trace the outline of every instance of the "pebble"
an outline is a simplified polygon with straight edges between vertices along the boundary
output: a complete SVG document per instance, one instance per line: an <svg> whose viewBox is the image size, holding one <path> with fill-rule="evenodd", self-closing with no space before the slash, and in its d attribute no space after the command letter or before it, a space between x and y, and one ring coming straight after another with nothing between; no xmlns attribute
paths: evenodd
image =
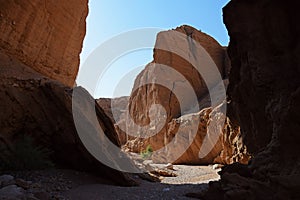
<svg viewBox="0 0 300 200"><path fill-rule="evenodd" d="M168 163L166 166L166 168L170 170L174 170L173 165L174 164Z"/></svg>
<svg viewBox="0 0 300 200"><path fill-rule="evenodd" d="M50 197L49 193L48 193L44 191L40 191L32 193L34 194L34 197L38 198L36 199L41 199L46 200L50 199Z"/></svg>
<svg viewBox="0 0 300 200"><path fill-rule="evenodd" d="M153 164L153 161L151 160L144 160L143 163L144 165L148 165Z"/></svg>
<svg viewBox="0 0 300 200"><path fill-rule="evenodd" d="M150 171L154 171L154 169L150 164L146 164L148 165L145 165L145 168L146 170L152 172Z"/></svg>
<svg viewBox="0 0 300 200"><path fill-rule="evenodd" d="M18 186L23 188L24 189L29 189L29 188L31 184L31 182L23 180L24 179L19 179L19 178L15 180L15 184Z"/></svg>
<svg viewBox="0 0 300 200"><path fill-rule="evenodd" d="M41 188L43 186L39 183L34 183L33 185L32 183L32 188Z"/></svg>
<svg viewBox="0 0 300 200"><path fill-rule="evenodd" d="M0 186L3 187L10 185L13 185L14 183L14 177L10 175L3 175L1 176L0 177Z"/></svg>
<svg viewBox="0 0 300 200"><path fill-rule="evenodd" d="M63 174L57 174L50 176L44 175L37 172L32 174L31 173L29 177L25 172L19 172L14 175L16 176L8 175L4 175L0 176L0 200L5 199L10 199L19 200L23 199L30 200L36 200L40 199L47 200L53 199L62 200L66 199L61 195L62 190L63 191L69 190L73 187L71 186L72 182L64 179ZM27 181L27 179L32 180L34 181Z"/></svg>
<svg viewBox="0 0 300 200"><path fill-rule="evenodd" d="M3 182L10 181L14 179L14 177L10 175L4 175L0 176L0 182Z"/></svg>
<svg viewBox="0 0 300 200"><path fill-rule="evenodd" d="M20 197L24 195L25 194L25 190L22 188L15 185L11 185L4 187L0 189L0 200L1 198L10 197L11 199Z"/></svg>
<svg viewBox="0 0 300 200"><path fill-rule="evenodd" d="M224 166L221 164L214 164L212 167L214 170L222 168Z"/></svg>

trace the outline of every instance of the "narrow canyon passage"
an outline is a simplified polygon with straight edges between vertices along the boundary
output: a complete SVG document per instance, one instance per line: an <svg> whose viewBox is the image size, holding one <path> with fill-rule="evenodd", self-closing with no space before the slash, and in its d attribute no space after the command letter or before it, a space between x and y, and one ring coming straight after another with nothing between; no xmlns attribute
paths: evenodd
<svg viewBox="0 0 300 200"><path fill-rule="evenodd" d="M0 199L6 200L99 199L187 199L195 198L209 200L221 199L246 200L266 199L293 200L300 199L300 161L299 157L300 91L300 37L298 4L291 0L231 0L223 9L223 18L230 40L228 47L223 46L211 36L189 25L176 25L157 33L153 49L153 57L136 77L130 95L113 98L95 98L88 88L77 86L76 81L86 28L86 22L89 10L89 0L58 1L42 0L33 0L29 2L0 0L0 192ZM128 49L117 48L113 45L107 45L103 54L94 56L107 62L111 57L102 56ZM142 41L147 32L130 38L138 43ZM120 40L116 43L132 47L129 40ZM98 72L86 75L90 80ZM177 5L180 10L188 4ZM194 9L201 9L191 4Z"/></svg>

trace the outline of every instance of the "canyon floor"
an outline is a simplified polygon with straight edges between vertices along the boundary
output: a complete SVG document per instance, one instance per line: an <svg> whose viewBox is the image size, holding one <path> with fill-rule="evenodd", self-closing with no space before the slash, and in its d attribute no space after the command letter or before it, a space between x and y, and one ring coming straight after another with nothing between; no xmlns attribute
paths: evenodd
<svg viewBox="0 0 300 200"><path fill-rule="evenodd" d="M218 169L214 169L214 166L199 166L177 165L173 165L172 173L178 175L175 177L168 177L158 176L160 181L155 181L148 176L133 174L129 175L137 184L137 186L125 187L110 185L110 183L91 175L81 172L70 170L57 169L25 172L15 172L11 174L17 179L28 181L27 189L24 190L27 194L31 192L36 199L53 199L64 200L68 199L73 200L101 200L114 199L118 200L137 199L163 199L167 200L178 199L191 199L185 194L196 192L200 192L208 188L208 182L214 180L218 180L219 176L217 173Z"/></svg>
<svg viewBox="0 0 300 200"><path fill-rule="evenodd" d="M121 200L134 199L164 199L168 200L177 199L191 199L185 196L187 193L200 192L201 190L205 190L208 186L208 182L212 180L218 180L219 178L217 171L211 166L197 166L177 165L173 165L174 173L178 176L174 177L162 177L161 182L152 182L141 177L137 175L133 175L133 179L139 184L138 186L130 187L111 186L111 185L98 184L91 179L90 181L86 182L82 182L80 181L69 190L62 193L62 195L69 199L86 200L84 199L96 200L117 199ZM76 182L76 175L75 177L74 176Z"/></svg>

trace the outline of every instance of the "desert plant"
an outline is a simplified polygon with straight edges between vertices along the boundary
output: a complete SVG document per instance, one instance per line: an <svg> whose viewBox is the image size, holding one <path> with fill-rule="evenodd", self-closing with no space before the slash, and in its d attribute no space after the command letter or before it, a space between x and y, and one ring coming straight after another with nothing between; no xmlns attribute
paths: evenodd
<svg viewBox="0 0 300 200"><path fill-rule="evenodd" d="M1 156L0 164L0 168L2 171L7 170L32 170L50 168L54 167L54 165L52 161L51 161L49 157L51 153L51 151L46 148L39 146L34 145L33 140L30 136L24 136L14 144L11 152L5 154Z"/></svg>
<svg viewBox="0 0 300 200"><path fill-rule="evenodd" d="M148 145L145 150L140 153L142 158L144 159L148 159L151 158L153 151L152 147L150 146L152 145Z"/></svg>

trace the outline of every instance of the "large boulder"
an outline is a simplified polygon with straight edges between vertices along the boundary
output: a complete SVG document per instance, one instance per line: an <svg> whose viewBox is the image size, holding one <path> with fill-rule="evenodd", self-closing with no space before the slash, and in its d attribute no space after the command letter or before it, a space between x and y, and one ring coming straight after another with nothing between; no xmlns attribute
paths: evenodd
<svg viewBox="0 0 300 200"><path fill-rule="evenodd" d="M46 76L59 81L69 86L74 85L79 66L79 55L81 51L86 28L85 29L86 22L85 22L88 12L88 0L55 1L43 0L20 1L0 0L0 51L10 55L24 63L35 70Z"/></svg>
<svg viewBox="0 0 300 200"><path fill-rule="evenodd" d="M32 137L35 145L47 148L52 151L51 158L57 165L74 169L92 172L113 182L125 185L129 183L126 175L103 164L91 155L81 141L77 131L87 126L92 133L99 134L98 129L99 124L106 136L113 143L117 146L120 146L119 141L112 122L87 91L80 87L73 89L39 74L20 62L6 55L0 53L1 66L0 67L0 106L1 110L0 117L0 150L1 148L0 160L7 158L7 154L11 153L14 149L14 145L18 140L24 136ZM102 143L100 152L105 152L100 156L114 163L114 157L108 152L108 144ZM73 116L74 112L80 119L80 123L75 126ZM72 94L75 90L78 97L74 102L72 107ZM97 117L93 121L93 116Z"/></svg>

